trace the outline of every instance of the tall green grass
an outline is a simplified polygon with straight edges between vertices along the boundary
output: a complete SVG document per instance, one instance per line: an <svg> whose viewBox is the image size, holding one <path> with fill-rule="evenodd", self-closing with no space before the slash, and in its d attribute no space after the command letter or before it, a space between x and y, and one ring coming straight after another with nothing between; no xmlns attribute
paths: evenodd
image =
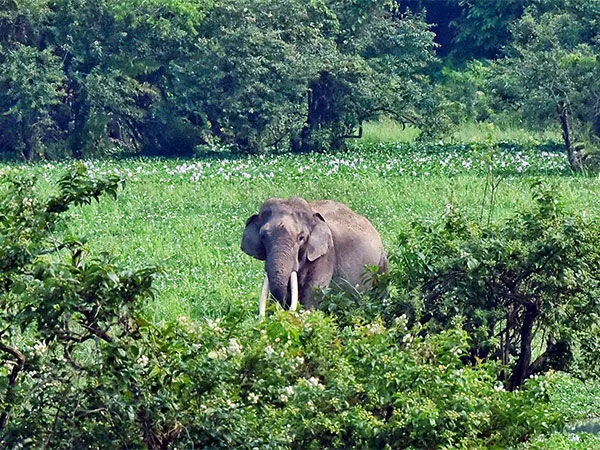
<svg viewBox="0 0 600 450"><path fill-rule="evenodd" d="M412 142L416 140L420 133L419 129L411 126L405 126L391 119L385 118L376 122L368 122L363 125L363 134L362 141L367 142Z"/></svg>
<svg viewBox="0 0 600 450"><path fill-rule="evenodd" d="M517 142L523 144L535 144L543 142L563 142L559 129L532 130L522 126L508 123L506 124L491 124L470 122L462 124L450 133L449 137L444 139L445 141L466 143L490 140L493 142L503 141L508 142Z"/></svg>

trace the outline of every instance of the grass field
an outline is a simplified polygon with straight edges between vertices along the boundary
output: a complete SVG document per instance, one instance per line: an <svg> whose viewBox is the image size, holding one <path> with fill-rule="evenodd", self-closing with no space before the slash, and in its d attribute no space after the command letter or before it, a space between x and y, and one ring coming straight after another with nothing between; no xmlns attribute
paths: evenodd
<svg viewBox="0 0 600 450"><path fill-rule="evenodd" d="M86 163L93 173L117 172L127 179L127 185L117 200L105 198L98 203L73 209L69 213L71 219L61 232L88 237L91 253L110 251L132 267L159 265L165 270L156 283L157 294L147 307L150 318L157 322L185 315L193 318L222 316L233 310L242 310L249 317L254 316L263 274L262 264L243 253L239 247L246 218L255 212L266 198L300 195L308 199L330 198L344 202L369 218L381 233L388 253L394 252L397 236L414 222L438 218L452 202L479 220L495 220L510 215L516 207L530 202L528 184L535 177L546 177L556 184L567 207L595 216L600 215L600 178L595 174L573 174L559 146L541 146L499 144L495 146L375 142L367 140L356 144L351 152L335 155L220 156L216 158L191 160L135 159L117 161L94 161ZM556 394L555 402L574 408L573 417L600 416L600 391L595 383L574 383ZM600 438L568 432L534 440L527 448L593 448L600 445ZM64 171L65 163L35 165L28 170L38 172L43 180L54 180ZM492 207L489 186L491 179L498 183Z"/></svg>
<svg viewBox="0 0 600 450"><path fill-rule="evenodd" d="M241 252L239 245L246 218L255 212L266 198L300 195L308 199L329 198L344 202L369 218L381 233L388 252L393 252L397 235L414 221L440 217L449 202L457 204L469 213L484 220L509 215L516 206L529 201L528 182L534 177L545 176L557 182L569 207L589 210L591 215L600 212L600 203L596 194L600 182L596 176L571 174L561 149L533 150L507 145L493 149L482 146L379 143L358 145L353 152L337 155L294 155L235 157L204 160L148 160L132 159L121 161L87 162L94 172L117 171L129 180L118 200L103 199L97 204L71 210L72 220L66 232L89 237L91 252L112 251L131 266L158 265L165 269L157 284L159 294L148 309L154 320L171 319L183 314L193 317L221 316L234 307L254 312L262 278L262 264ZM63 164L34 166L47 178L55 178L64 169ZM491 169L499 182L493 211L490 207L490 192L486 189Z"/></svg>
<svg viewBox="0 0 600 450"><path fill-rule="evenodd" d="M455 127L454 131L443 137L442 141L448 143L467 143L476 142L488 139L492 141L501 141L527 143L533 144L550 141L561 142L562 138L560 131L551 129L534 131L515 124L465 123ZM370 143L391 142L414 142L420 136L420 131L416 128L409 126L404 126L390 119L383 119L377 122L369 122L364 124L362 141Z"/></svg>

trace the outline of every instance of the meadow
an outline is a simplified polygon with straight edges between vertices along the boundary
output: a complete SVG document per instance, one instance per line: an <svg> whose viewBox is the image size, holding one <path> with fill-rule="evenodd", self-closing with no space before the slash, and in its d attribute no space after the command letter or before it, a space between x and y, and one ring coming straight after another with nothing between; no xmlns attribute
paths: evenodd
<svg viewBox="0 0 600 450"><path fill-rule="evenodd" d="M209 158L181 160L175 159L136 159L93 161L85 162L94 174L116 172L128 180L117 201L105 197L98 203L73 209L66 233L89 237L90 252L110 251L132 266L158 265L164 270L156 286L158 294L148 308L153 320L159 321L185 315L193 318L222 316L234 308L254 314L262 277L262 264L243 253L239 247L245 221L266 198L300 195L310 200L328 198L344 202L370 219L382 235L388 252L393 254L397 235L416 221L433 220L441 216L449 203L455 204L472 216L487 220L505 217L519 205L529 202L528 183L540 175L555 181L570 207L599 213L600 205L596 193L600 181L596 175L573 174L560 147L549 144L542 148L516 144L467 144L376 143L366 141L355 144L351 151L337 155L320 154L239 156L223 152ZM54 163L32 166L45 180L54 180L65 169L65 163ZM492 200L491 181L495 186Z"/></svg>

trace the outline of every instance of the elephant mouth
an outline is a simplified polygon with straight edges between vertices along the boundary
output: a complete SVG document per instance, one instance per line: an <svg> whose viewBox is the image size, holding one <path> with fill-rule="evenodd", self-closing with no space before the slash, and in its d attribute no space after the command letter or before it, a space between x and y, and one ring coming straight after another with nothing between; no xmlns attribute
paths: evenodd
<svg viewBox="0 0 600 450"><path fill-rule="evenodd" d="M289 282L291 301L289 310L293 311L297 310L298 303L298 288L297 271L292 271ZM265 277L261 294L259 302L259 316L263 317L265 316L267 300L270 292L268 275L265 274Z"/></svg>

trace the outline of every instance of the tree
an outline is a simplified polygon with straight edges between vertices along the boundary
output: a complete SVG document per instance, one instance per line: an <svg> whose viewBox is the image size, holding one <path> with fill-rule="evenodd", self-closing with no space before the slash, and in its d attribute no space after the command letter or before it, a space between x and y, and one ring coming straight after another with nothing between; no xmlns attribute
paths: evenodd
<svg viewBox="0 0 600 450"><path fill-rule="evenodd" d="M423 17L374 1L351 2L341 1L331 2L331 9L337 18L339 25L332 37L335 43L334 57L325 66L320 68L318 77L311 81L306 122L303 126L299 142L296 147L306 150L318 148L338 148L359 129L364 121L379 119L382 114L386 114L403 123L418 122L417 104L426 95L428 84L426 70L433 61L434 37Z"/></svg>
<svg viewBox="0 0 600 450"><path fill-rule="evenodd" d="M379 1L362 2L350 5L343 2L271 2L240 0L224 5L217 5L208 15L201 30L199 57L180 67L180 95L199 104L200 117L210 129L210 137L248 151L264 151L270 148L286 147L290 141L294 150L313 150L340 147L346 138L351 137L363 121L376 118L384 111L405 118L427 79L421 74L425 66L432 60L433 36L423 21L413 16L396 16Z"/></svg>
<svg viewBox="0 0 600 450"><path fill-rule="evenodd" d="M513 43L507 51L506 57L497 63L498 76L513 86L512 91L519 94L509 100L523 110L522 115L532 123L547 125L549 121L557 121L563 131L565 146L571 166L575 169L582 164L585 152L581 152L583 147L594 148L600 135L600 58L600 35L597 24L600 19L600 1L568 0L559 7L552 0L545 0L532 5L512 29Z"/></svg>
<svg viewBox="0 0 600 450"><path fill-rule="evenodd" d="M43 198L36 195L36 179L20 169L3 169L0 181L0 300L2 307L0 318L0 440L3 446L11 447L30 442L50 444L53 439L71 441L73 446L79 447L71 429L62 429L62 423L95 417L97 404L95 388L104 371L118 373L119 361L115 356L124 346L120 339L130 335L135 327L134 312L138 303L149 295L154 269L126 270L118 267L113 258L105 254L92 258L88 257L85 245L78 239L60 237L56 232L64 212L73 206L88 203L105 194L115 196L122 182L116 175L91 177L84 164L76 164L59 181L58 192Z"/></svg>
<svg viewBox="0 0 600 450"><path fill-rule="evenodd" d="M44 44L47 37L47 21L53 15L48 1L23 1L1 0L0 5L0 151L14 155L29 161L44 153L44 140L58 137L54 114L64 96L62 89L63 78L60 63L50 48L46 48Z"/></svg>
<svg viewBox="0 0 600 450"><path fill-rule="evenodd" d="M450 60L462 64L471 60L494 59L501 56L504 47L510 44L512 36L510 31L512 23L521 17L526 6L534 2L530 0L506 0L502 1L486 0L395 0L396 4L401 8L417 12L426 11L426 21L433 25L433 30L436 34L435 40L440 46L437 52L441 56L450 56Z"/></svg>
<svg viewBox="0 0 600 450"><path fill-rule="evenodd" d="M301 124L307 89L310 79L316 76L318 66L331 49L326 34L334 19L322 2L237 0L224 4L218 4L210 11L200 32L197 57L174 68L180 81L175 87L176 95L198 109L197 119L206 126L211 138L249 152L263 151L271 147L286 146L290 135Z"/></svg>
<svg viewBox="0 0 600 450"><path fill-rule="evenodd" d="M461 61L467 61L471 59L494 58L501 56L504 47L511 43L511 29L512 23L521 17L525 7L534 2L530 0L506 0L502 1L488 0L449 0L449 2L459 6L462 12L460 16L454 21L453 26L456 31L452 52L452 56Z"/></svg>
<svg viewBox="0 0 600 450"><path fill-rule="evenodd" d="M416 14L425 13L425 18L427 23L431 24L431 31L435 33L435 43L439 45L436 50L436 54L441 57L446 57L454 50L456 30L453 25L463 12L463 9L456 0L448 0L444 1L434 0L394 0L398 10L403 11L409 10Z"/></svg>
<svg viewBox="0 0 600 450"><path fill-rule="evenodd" d="M53 116L53 109L60 105L64 97L63 85L64 79L60 59L48 49L40 51L37 47L16 43L5 53L0 70L0 109L3 110L0 119L0 140L4 141L4 145L10 145L15 147L19 155L26 161L31 161L45 152L43 142L58 131Z"/></svg>
<svg viewBox="0 0 600 450"><path fill-rule="evenodd" d="M194 0L145 1L101 0L93 3L81 0L57 0L53 2L16 2L5 0L8 8L0 13L0 61L3 65L0 99L5 125L0 133L0 148L14 153L16 149L28 159L43 155L79 157L121 151L133 153L193 154L198 145L219 142L250 153L282 148L313 150L341 147L347 138L355 136L363 121L377 119L382 112L405 121L418 121L417 105L428 85L426 68L433 59L433 35L421 16L403 12L385 0L350 2L345 0L289 1L236 0L227 4ZM32 86L22 83L33 79Z"/></svg>
<svg viewBox="0 0 600 450"><path fill-rule="evenodd" d="M78 0L62 0L57 3L53 26L53 37L58 53L64 61L64 70L66 75L69 109L62 126L68 130L68 144L74 157L92 153L102 153L117 145L129 151L144 151L155 144L153 137L165 132L163 128L153 120L154 112L169 95L165 88L166 69L172 60L189 55L196 26L203 16L203 4L184 0L171 2L167 4L154 2L125 3L118 0L107 0L96 2L85 2Z"/></svg>
<svg viewBox="0 0 600 450"><path fill-rule="evenodd" d="M474 363L490 358L500 361L508 370L504 378L510 390L518 389L530 375L553 369L581 373L593 373L598 367L592 362L597 355L594 350L599 338L597 320L600 309L600 255L597 245L600 234L600 224L579 215L571 215L564 210L552 186L542 180L533 184L534 208L521 210L503 224L485 226L466 218L450 205L443 221L431 226L418 226L402 240L396 283L401 292L399 307L393 316L407 309L420 320L429 324L427 329L431 332L449 327L457 317L463 317L465 328L472 338L470 359Z"/></svg>

